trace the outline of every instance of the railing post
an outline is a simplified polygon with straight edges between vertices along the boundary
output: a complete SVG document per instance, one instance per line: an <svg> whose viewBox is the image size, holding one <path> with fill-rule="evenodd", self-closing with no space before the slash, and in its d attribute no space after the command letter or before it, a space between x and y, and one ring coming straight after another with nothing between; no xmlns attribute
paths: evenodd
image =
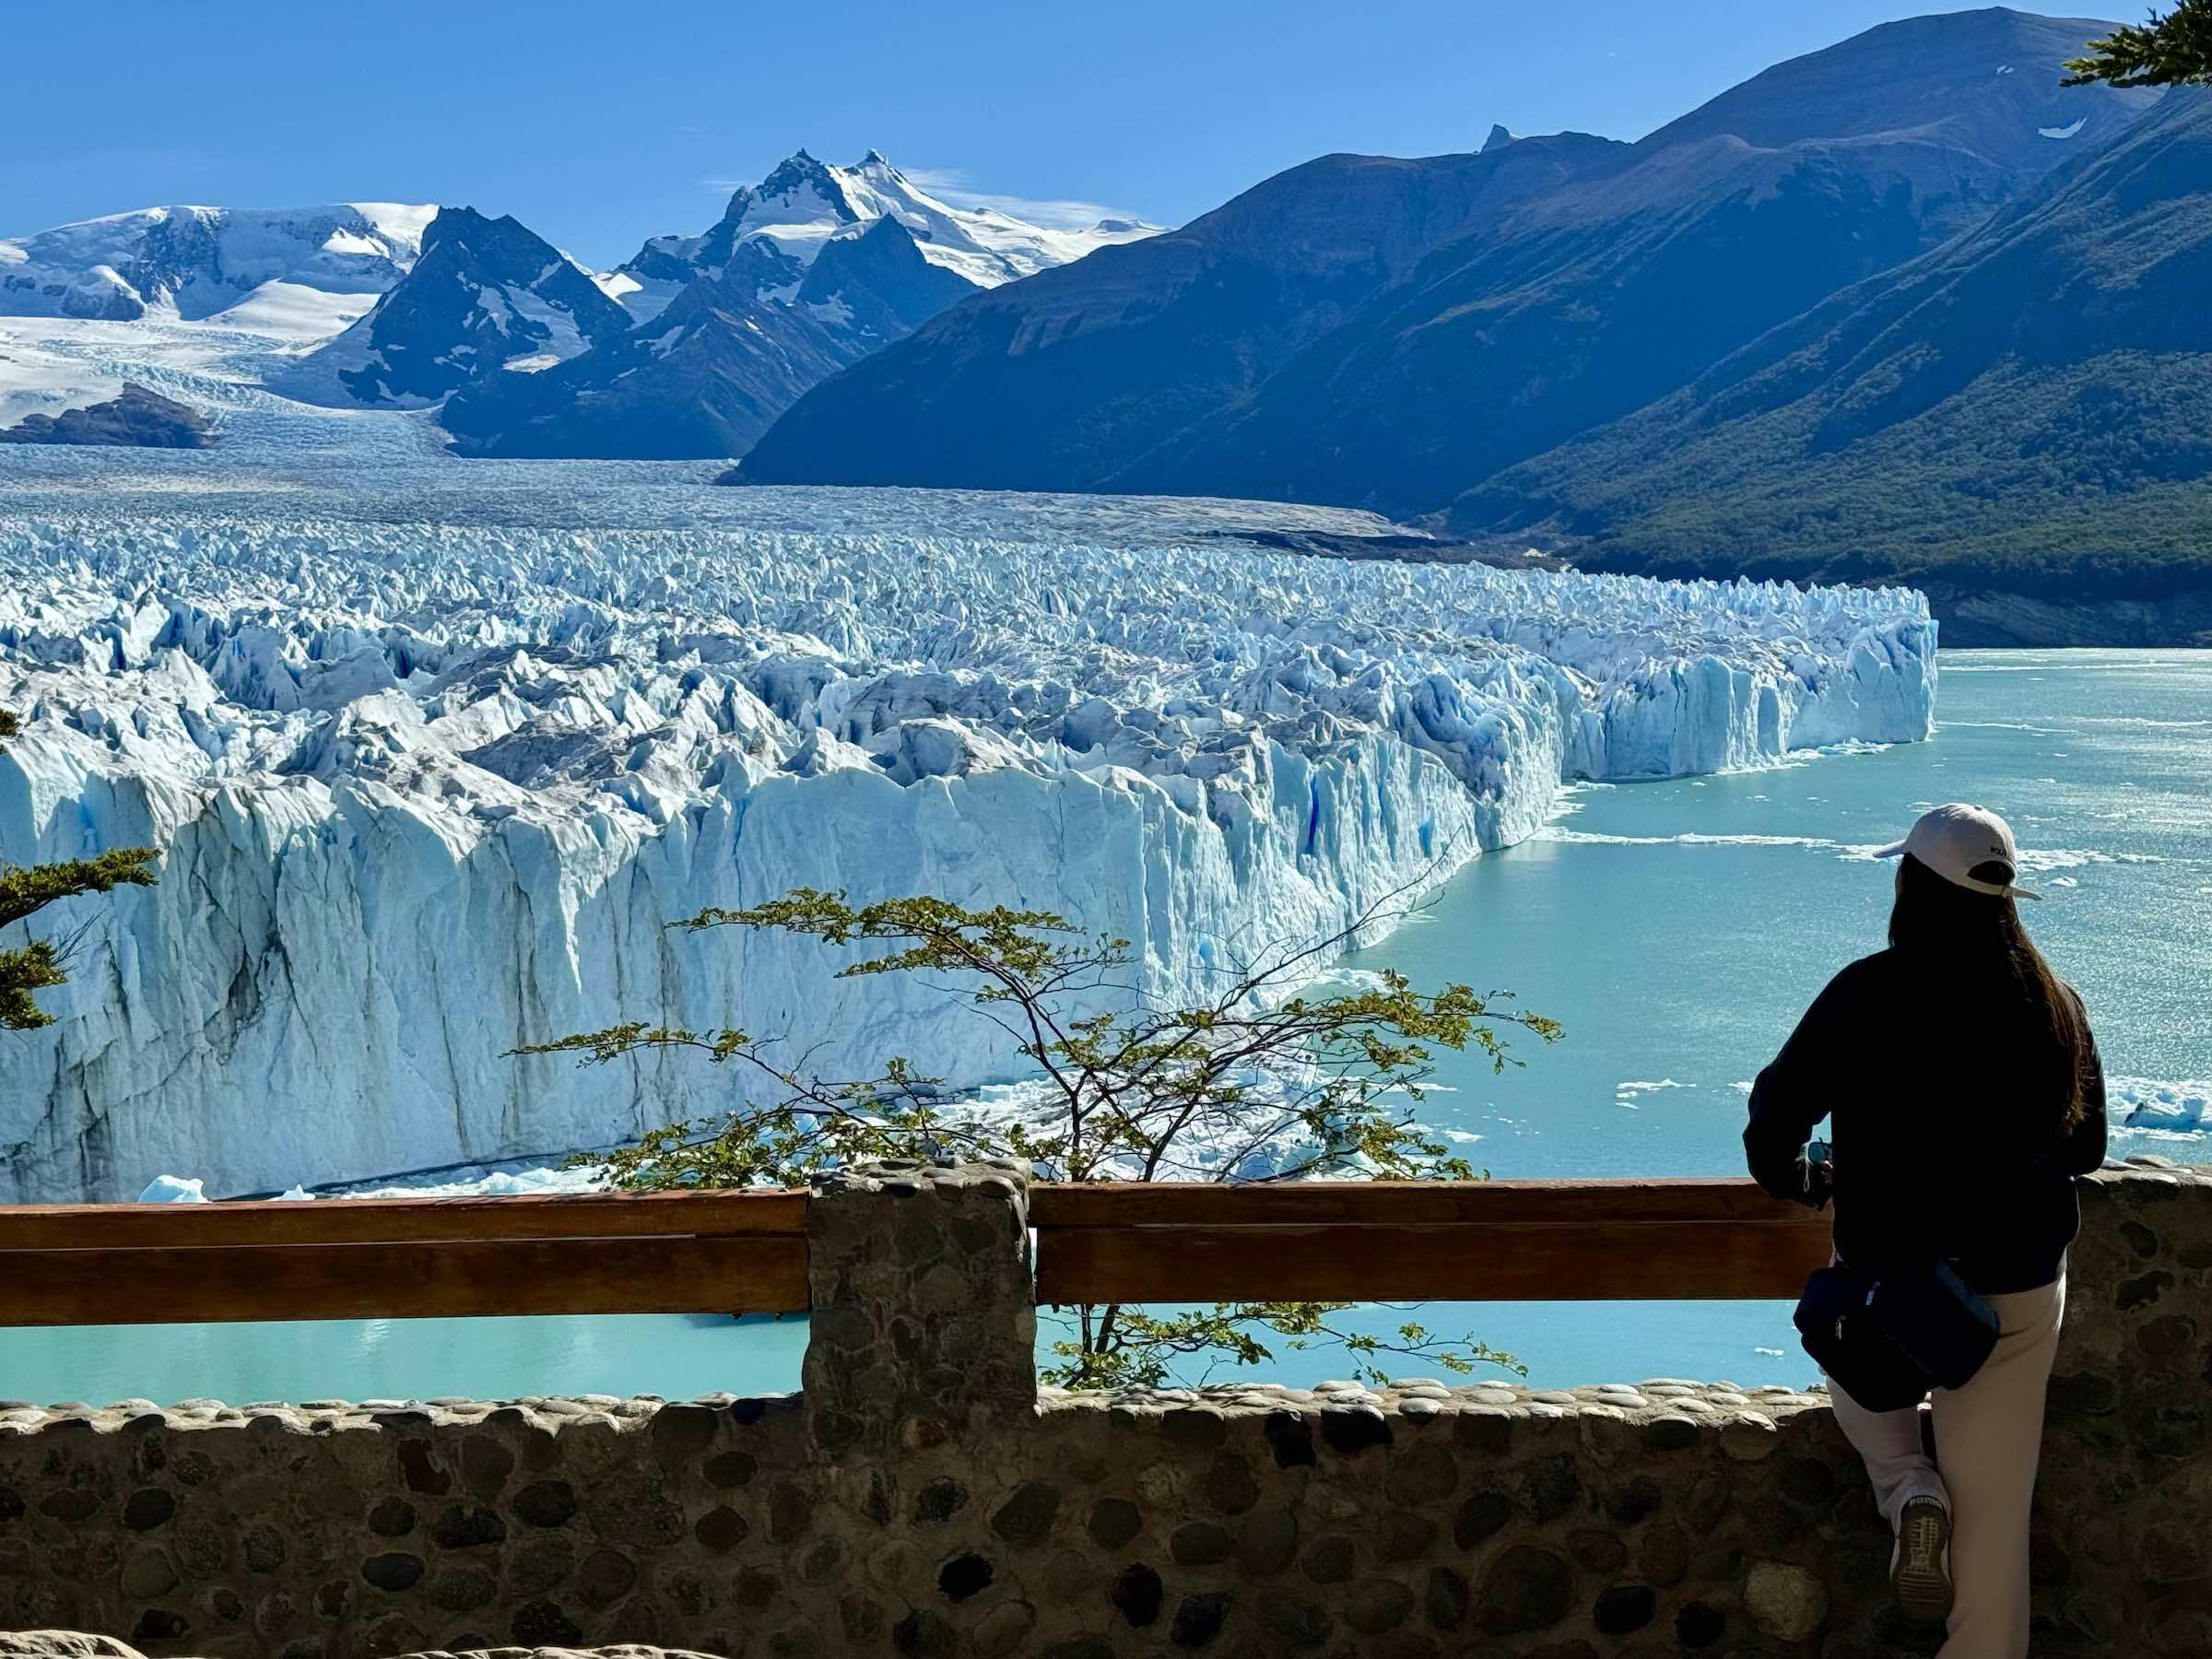
<svg viewBox="0 0 2212 1659"><path fill-rule="evenodd" d="M1033 1412L1038 1402L1027 1166L1009 1160L945 1166L901 1160L864 1165L825 1176L813 1190L807 1211L808 1273L813 1313L803 1374L806 1414L812 1443L824 1456L877 1455L938 1445L997 1415Z"/></svg>

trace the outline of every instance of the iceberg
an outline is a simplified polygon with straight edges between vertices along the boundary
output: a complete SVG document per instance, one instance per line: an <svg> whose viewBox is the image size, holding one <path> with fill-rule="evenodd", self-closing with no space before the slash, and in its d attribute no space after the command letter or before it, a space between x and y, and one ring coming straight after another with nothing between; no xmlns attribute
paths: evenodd
<svg viewBox="0 0 2212 1659"><path fill-rule="evenodd" d="M152 1204L204 1204L209 1202L205 1193L203 1179L164 1174L154 1178L138 1195L138 1202Z"/></svg>
<svg viewBox="0 0 2212 1659"><path fill-rule="evenodd" d="M514 1047L626 1018L747 1029L830 1074L897 1054L962 1088L1016 1078L1017 1058L927 984L834 979L835 958L812 942L668 929L670 920L810 888L1041 908L1131 941L1144 993L1177 996L1257 943L1330 934L1543 827L1563 784L1755 768L1811 747L1925 738L1936 695L1936 626L1916 593L1638 579L1273 552L1236 537L1240 525L1363 516L1246 504L896 491L707 489L681 470L453 461L415 445L402 416L289 422L285 476L252 458L269 418L241 400L222 455L141 461L135 495L112 471L0 475L0 699L25 724L0 760L0 851L20 864L141 843L164 847L159 887L69 905L49 931L82 930L68 986L46 999L58 1022L0 1048L0 1189L18 1201L130 1197L162 1170L191 1170L217 1194L359 1181L394 1170L551 1158L731 1105L747 1085L735 1071L661 1054L588 1070ZM324 433L375 453L346 503L311 479ZM81 492L104 478L120 506L95 513Z"/></svg>
<svg viewBox="0 0 2212 1659"><path fill-rule="evenodd" d="M2167 1080L2116 1076L2108 1080L2110 1119L2114 1132L2134 1132L2150 1138L2197 1138L2212 1128L2212 1079Z"/></svg>

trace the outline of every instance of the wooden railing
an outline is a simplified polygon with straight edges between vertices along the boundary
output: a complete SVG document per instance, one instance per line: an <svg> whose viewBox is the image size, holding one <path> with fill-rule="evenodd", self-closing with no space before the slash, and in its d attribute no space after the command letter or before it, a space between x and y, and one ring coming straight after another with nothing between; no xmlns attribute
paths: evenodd
<svg viewBox="0 0 2212 1659"><path fill-rule="evenodd" d="M1370 1300L1794 1299L1830 1249L1827 1218L1772 1199L1748 1180L1434 1182L1323 1182L1238 1187L1191 1184L1042 1186L1033 1191L1031 1218L1038 1230L1038 1296L1041 1303L1287 1299Z"/></svg>
<svg viewBox="0 0 2212 1659"><path fill-rule="evenodd" d="M805 1192L737 1193L0 1207L0 1325L67 1325L497 1315L804 1311L807 1302ZM1234 1187L1193 1184L1036 1185L1031 1194L1040 1302L1185 1302L1267 1299L1380 1300L1766 1299L1793 1297L1830 1250L1827 1220L1735 1180L1325 1183Z"/></svg>
<svg viewBox="0 0 2212 1659"><path fill-rule="evenodd" d="M763 1191L720 1194L530 1195L489 1198L0 1207L0 1324L25 1325L119 1324L488 1315L804 1311L807 1301L805 1192Z"/></svg>

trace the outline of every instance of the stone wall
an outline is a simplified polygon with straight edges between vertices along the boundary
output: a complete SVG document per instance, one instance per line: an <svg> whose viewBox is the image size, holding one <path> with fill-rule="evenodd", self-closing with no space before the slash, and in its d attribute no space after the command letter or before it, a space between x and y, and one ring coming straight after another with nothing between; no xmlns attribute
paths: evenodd
<svg viewBox="0 0 2212 1659"><path fill-rule="evenodd" d="M1018 1655L1072 1659L1198 1651L1240 1655L1876 1655L1931 1647L1888 1613L1885 1539L1854 1461L1819 1395L1666 1381L1555 1392L1409 1382L1381 1394L1348 1384L1077 1397L1033 1392L1023 1188L1009 1171L877 1170L838 1183L811 1239L817 1313L803 1398L468 1402L0 1408L0 1629L62 1626L124 1638L147 1653L337 1659L439 1650L651 1641L729 1655ZM2212 1653L2212 1583L2202 1524L2212 1492L2212 1178L2140 1168L2091 1182L2050 1424L2036 1547L2040 1653Z"/></svg>

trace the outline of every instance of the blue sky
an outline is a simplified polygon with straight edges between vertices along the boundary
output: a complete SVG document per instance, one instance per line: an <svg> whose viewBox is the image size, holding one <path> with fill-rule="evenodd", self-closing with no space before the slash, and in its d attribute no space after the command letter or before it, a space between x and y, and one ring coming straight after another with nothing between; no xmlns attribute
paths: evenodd
<svg viewBox="0 0 2212 1659"><path fill-rule="evenodd" d="M703 229L735 181L754 181L794 148L848 162L871 147L952 190L1057 203L1064 218L1111 208L1178 224L1287 166L1331 150L1422 155L1477 147L1493 121L1520 131L1583 130L1634 138L1763 67L1894 18L1954 7L1865 0L1553 0L1549 5L1455 0L1120 0L1112 6L982 0L925 6L512 0L159 4L111 0L89 6L11 4L1 13L9 157L0 174L0 235L164 201L273 207L350 199L435 201L509 213L595 266L619 262L649 233Z"/></svg>

